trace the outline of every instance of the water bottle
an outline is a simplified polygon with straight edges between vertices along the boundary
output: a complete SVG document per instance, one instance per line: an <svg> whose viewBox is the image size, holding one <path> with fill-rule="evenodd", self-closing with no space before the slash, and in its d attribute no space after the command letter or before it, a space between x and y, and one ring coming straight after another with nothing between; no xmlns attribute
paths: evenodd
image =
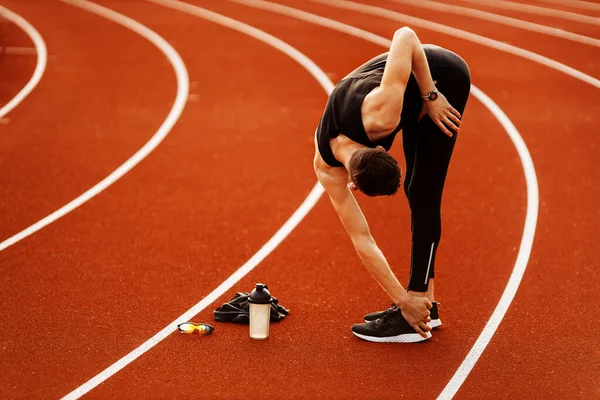
<svg viewBox="0 0 600 400"><path fill-rule="evenodd" d="M257 340L262 340L267 339L269 335L270 313L271 306L273 299L265 284L258 283L249 295L249 310L250 338Z"/></svg>

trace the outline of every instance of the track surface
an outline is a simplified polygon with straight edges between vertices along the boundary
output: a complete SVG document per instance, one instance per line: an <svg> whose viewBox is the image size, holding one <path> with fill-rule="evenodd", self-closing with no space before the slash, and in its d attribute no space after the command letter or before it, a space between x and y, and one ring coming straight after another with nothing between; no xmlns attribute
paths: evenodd
<svg viewBox="0 0 600 400"><path fill-rule="evenodd" d="M13 51L17 48L25 48L34 52L33 43L26 33L11 21L0 17L0 32L1 36L0 49L0 76L11 78L0 80L0 106L3 106L16 96L21 88L26 85L34 70L35 66L35 53L23 55L15 55Z"/></svg>
<svg viewBox="0 0 600 400"><path fill-rule="evenodd" d="M66 395L131 351L213 290L253 255L297 208L313 185L312 136L327 96L311 75L289 57L257 40L191 15L142 1L103 0L98 3L133 18L163 36L181 54L190 75L190 97L183 114L166 140L143 162L113 186L67 216L0 253L3 323L0 327L0 398L54 398ZM473 97L468 106L444 195L444 238L438 255L437 294L445 327L428 342L413 346L372 344L355 339L348 328L367 312L387 307L389 300L360 264L327 199L322 199L294 232L257 268L193 320L212 322L212 310L238 291L250 290L255 282L264 281L292 314L272 329L267 342L249 341L246 327L215 323L216 332L208 337L172 335L88 394L98 398L241 398L259 392L269 398L434 398L442 391L479 335L500 298L515 262L525 217L526 189L519 157L499 122ZM460 53L470 65L473 81L503 109L524 137L534 162L540 186L540 212L533 251L522 284L501 326L455 398L599 398L600 356L589 321L600 309L591 299L600 285L600 252L596 249L598 181L598 89L534 62L425 29L416 30L423 43L435 43ZM65 204L108 175L152 136L168 113L176 93L175 75L164 55L142 37L121 26L58 1L26 2L1 0L1 4L26 18L44 37L51 55L45 76L31 95L9 115L10 123L1 125L0 240L4 240ZM359 39L292 18L221 0L189 2L260 28L304 52L336 82L351 69L385 49ZM458 28L534 51L600 79L600 49L502 25L379 0L368 3ZM401 281L406 283L410 247L409 214L404 197L360 200L374 235ZM300 0L280 2L391 38L399 22ZM31 77L35 56L5 56L0 61L4 103ZM600 38L600 27L455 1L468 6ZM5 39L30 47L24 34L13 27ZM391 151L402 160L400 145ZM570 10L595 17L599 13Z"/></svg>

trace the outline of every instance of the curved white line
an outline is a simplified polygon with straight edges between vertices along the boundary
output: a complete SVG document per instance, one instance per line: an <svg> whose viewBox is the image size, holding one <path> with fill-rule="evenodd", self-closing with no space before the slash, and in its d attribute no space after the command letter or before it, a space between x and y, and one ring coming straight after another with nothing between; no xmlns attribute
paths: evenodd
<svg viewBox="0 0 600 400"><path fill-rule="evenodd" d="M527 185L527 208L522 239L514 268L503 293L495 309L475 343L451 379L440 394L438 400L452 399L462 385L487 346L503 319L514 298L527 267L533 243L538 215L539 203L539 189L532 159L525 143L517 130L505 113L486 95L473 85L472 92L498 119L505 128L517 150L519 154L524 172Z"/></svg>
<svg viewBox="0 0 600 400"><path fill-rule="evenodd" d="M177 93L172 107L168 115L157 131L146 144L108 176L78 197L46 217L20 232L0 243L0 252L57 220L72 211L103 191L131 170L153 151L169 133L181 114L186 104L189 88L188 75L187 70L180 56L167 41L156 33L140 23L111 10L88 1L80 0L59 0L101 16L125 27L137 33L155 45L167 58L174 68L177 81Z"/></svg>
<svg viewBox="0 0 600 400"><path fill-rule="evenodd" d="M600 4L595 3L587 1L575 0L540 0L547 3L549 3L569 6L571 7L583 9L600 11Z"/></svg>
<svg viewBox="0 0 600 400"><path fill-rule="evenodd" d="M224 294L253 269L277 247L312 209L324 192L322 187L318 182L300 206L266 244L243 265L228 278L203 299L159 332L126 355L63 398L71 400L79 398L106 380L160 342L177 329L177 325L192 318ZM303 54L288 44L277 38L251 26L213 12L186 3L168 0L148 0L154 3L194 15L245 34L261 41L281 51L304 67L319 83L328 95L334 86L325 73L311 60Z"/></svg>
<svg viewBox="0 0 600 400"><path fill-rule="evenodd" d="M0 118L4 117L24 100L33 90L38 84L41 79L47 64L47 50L46 45L42 37L39 33L29 22L19 15L0 5L0 15L14 23L27 34L33 43L37 53L37 62L32 76L26 85L6 104L0 110Z"/></svg>
<svg viewBox="0 0 600 400"><path fill-rule="evenodd" d="M360 12L398 21L410 25L441 33L509 53L538 63L566 74L600 89L600 80L590 76L578 70L549 58L527 50L463 30L451 27L423 19L392 11L387 9L344 0L309 0L318 3L325 4L336 7Z"/></svg>
<svg viewBox="0 0 600 400"><path fill-rule="evenodd" d="M600 25L600 18L585 15L571 12L524 4L501 0L486 0L484 4L482 4L481 0L463 0L463 1L480 5L484 5L509 10L545 16L547 16L584 23L595 25Z"/></svg>
<svg viewBox="0 0 600 400"><path fill-rule="evenodd" d="M539 189L533 161L525 143L514 125L506 115L488 96L472 84L472 93L496 118L506 131L514 145L520 158L524 173L527 187L527 208L522 238L516 261L504 291L494 311L477 340L460 366L439 397L439 399L451 399L467 377L497 329L508 309L517 291L527 266L535 235L539 205ZM391 41L382 37L376 37L373 33L333 20L292 8L259 0L230 0L235 2L279 13L346 33L389 48Z"/></svg>
<svg viewBox="0 0 600 400"><path fill-rule="evenodd" d="M390 0L401 4L407 4L416 7L428 9L452 14L461 15L488 21L548 35L596 47L600 47L600 39L593 38L556 28L551 27L514 18L500 15L475 9L427 0L421 0L417 2L413 0Z"/></svg>

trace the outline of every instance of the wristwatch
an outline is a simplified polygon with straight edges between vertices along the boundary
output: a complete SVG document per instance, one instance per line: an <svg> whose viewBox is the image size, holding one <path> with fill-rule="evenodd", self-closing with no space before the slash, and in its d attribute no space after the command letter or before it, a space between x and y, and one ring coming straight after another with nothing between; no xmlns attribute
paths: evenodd
<svg viewBox="0 0 600 400"><path fill-rule="evenodd" d="M422 98L426 101L433 101L437 99L438 97L438 93L437 89L435 89L424 95L422 95Z"/></svg>

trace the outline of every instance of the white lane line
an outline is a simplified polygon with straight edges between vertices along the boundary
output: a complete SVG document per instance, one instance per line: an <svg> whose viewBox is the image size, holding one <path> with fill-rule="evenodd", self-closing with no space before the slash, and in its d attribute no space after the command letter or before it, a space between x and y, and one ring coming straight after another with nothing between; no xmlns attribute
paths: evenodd
<svg viewBox="0 0 600 400"><path fill-rule="evenodd" d="M483 2L480 0L463 0L463 1L479 5L491 6L494 7L509 10L538 15L553 17L572 21L594 25L600 25L600 18L585 15L571 12L564 11L537 6L529 5L502 0L487 0Z"/></svg>
<svg viewBox="0 0 600 400"><path fill-rule="evenodd" d="M524 275L530 255L534 239L539 206L539 194L538 183L533 162L526 145L515 126L501 109L484 93L472 84L472 93L496 118L506 131L514 145L520 158L524 172L527 188L527 208L522 237L518 254L513 270L498 304L477 340L454 375L438 398L443 399L451 399L460 387L485 349L497 329L508 309ZM236 2L286 15L346 33L389 48L391 41L381 37L374 40L374 34L346 24L282 5L256 0L231 0Z"/></svg>
<svg viewBox="0 0 600 400"><path fill-rule="evenodd" d="M539 192L537 178L535 173L533 161L525 143L514 125L502 110L486 95L473 85L472 92L500 121L507 131L519 154L524 172L527 185L527 207L522 239L514 268L503 293L495 309L475 343L452 377L438 397L438 400L447 400L452 399L464 382L491 340L509 308L518 289L527 267L533 243L538 215L539 203Z"/></svg>
<svg viewBox="0 0 600 400"><path fill-rule="evenodd" d="M37 62L32 76L26 85L6 104L0 110L0 119L4 117L17 106L30 94L40 81L47 65L47 50L46 45L42 37L39 33L29 22L19 15L0 5L0 16L5 18L15 24L27 34L34 44L37 55Z"/></svg>
<svg viewBox="0 0 600 400"><path fill-rule="evenodd" d="M397 21L413 26L441 33L509 53L538 63L566 74L600 89L600 80L590 76L578 70L557 61L533 52L524 49L463 30L451 27L431 21L414 17L387 9L344 0L309 0L314 2L373 15Z"/></svg>
<svg viewBox="0 0 600 400"><path fill-rule="evenodd" d="M421 0L417 2L413 0L390 0L394 2L432 10L475 18L522 29L530 31L544 34L596 47L600 47L600 39L593 38L560 29L505 16L500 15L475 9L427 0Z"/></svg>
<svg viewBox="0 0 600 400"><path fill-rule="evenodd" d="M159 332L126 355L63 398L71 400L79 398L112 376L163 340L177 329L178 324L191 319L228 291L240 280L251 271L277 247L303 219L314 206L324 192L322 186L317 183L300 206L266 244L243 265L228 278L203 299ZM154 3L193 15L232 29L257 39L284 53L304 67L319 83L328 95L334 86L326 74L311 60L303 54L288 44L277 38L251 26L225 16L186 3L168 0L148 0Z"/></svg>
<svg viewBox="0 0 600 400"><path fill-rule="evenodd" d="M156 148L168 134L180 116L185 106L189 88L187 69L179 55L168 42L156 33L145 26L123 15L89 1L79 0L59 0L65 3L72 5L101 16L125 27L137 33L155 45L167 58L172 65L176 75L177 83L177 93L172 107L168 115L157 131L145 145L141 148L130 158L104 179L75 199L29 227L0 243L0 251L4 250L14 244L36 232L72 211L103 191L127 173L138 164Z"/></svg>
<svg viewBox="0 0 600 400"><path fill-rule="evenodd" d="M547 3L563 5L583 9L600 11L600 4L587 1L575 0L539 0Z"/></svg>

